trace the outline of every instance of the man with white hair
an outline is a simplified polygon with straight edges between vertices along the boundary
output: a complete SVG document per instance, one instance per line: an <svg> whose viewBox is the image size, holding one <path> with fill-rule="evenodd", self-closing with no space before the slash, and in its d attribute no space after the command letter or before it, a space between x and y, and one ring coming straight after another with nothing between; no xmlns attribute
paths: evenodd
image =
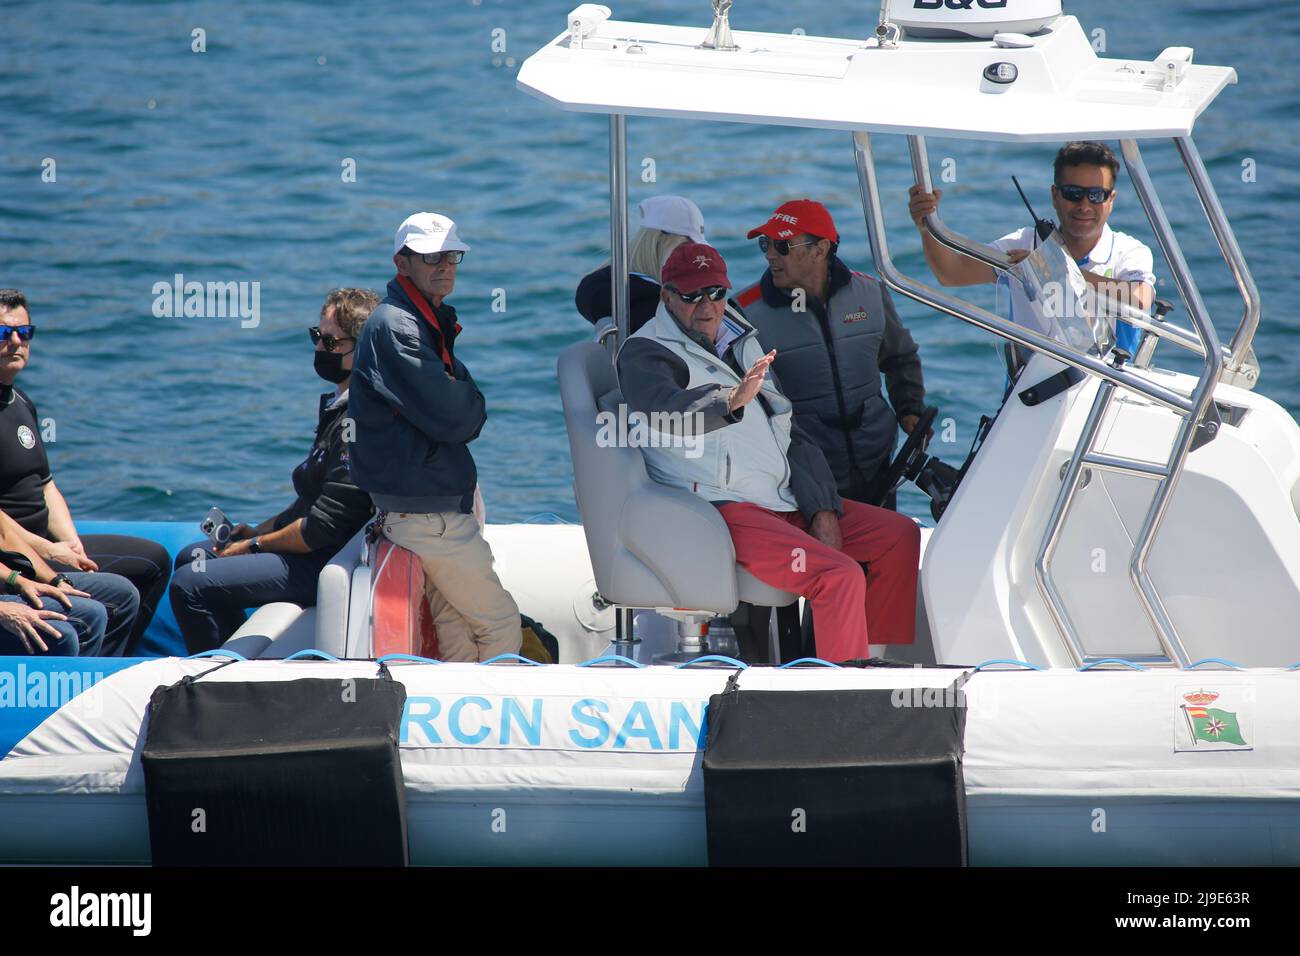
<svg viewBox="0 0 1300 956"><path fill-rule="evenodd" d="M424 212L409 216L397 230L393 259L398 274L387 285L387 296L366 322L356 348L350 399L357 430L351 453L351 471L357 485L371 494L386 538L421 557L441 656L445 661L480 661L521 649L519 608L493 571L493 554L472 511L478 472L467 444L479 435L486 420L485 400L463 363L454 356L455 339L461 330L455 309L445 301L454 288L457 267L470 248L458 236L456 224L445 216Z"/></svg>

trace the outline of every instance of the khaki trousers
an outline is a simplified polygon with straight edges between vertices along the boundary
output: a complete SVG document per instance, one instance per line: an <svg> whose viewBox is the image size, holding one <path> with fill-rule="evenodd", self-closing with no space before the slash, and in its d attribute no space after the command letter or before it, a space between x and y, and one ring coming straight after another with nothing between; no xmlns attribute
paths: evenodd
<svg viewBox="0 0 1300 956"><path fill-rule="evenodd" d="M424 568L426 591L437 632L441 660L452 662L470 662L486 660L503 653L518 653L521 645L521 627L518 607L493 570L493 555L474 516L450 512L423 514L388 513L382 531L390 541L420 556Z"/></svg>

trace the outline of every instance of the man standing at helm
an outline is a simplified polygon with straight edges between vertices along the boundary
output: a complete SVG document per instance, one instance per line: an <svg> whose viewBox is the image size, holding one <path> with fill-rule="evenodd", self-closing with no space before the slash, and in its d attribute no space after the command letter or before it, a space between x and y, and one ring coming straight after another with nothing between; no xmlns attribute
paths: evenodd
<svg viewBox="0 0 1300 956"><path fill-rule="evenodd" d="M765 347L777 349L775 370L794 405L795 422L815 440L831 467L841 496L875 505L886 490L878 484L893 452L898 427L909 434L924 410L924 385L917 345L899 319L887 290L873 278L853 271L837 257L839 236L829 211L820 203L806 199L783 203L766 222L747 234L756 239L769 267L757 283L736 297ZM881 392L882 372L890 399L887 404ZM892 494L883 504L893 508Z"/></svg>
<svg viewBox="0 0 1300 956"><path fill-rule="evenodd" d="M1154 299L1153 254L1141 241L1110 228L1107 221L1114 207L1119 163L1111 149L1103 142L1079 141L1066 144L1054 159L1054 182L1050 192L1066 249L1075 260L1089 285L1128 305L1149 312ZM937 213L942 190L927 194L919 184L909 188L909 213L920 231L926 258L935 276L944 286L963 286L1001 281L992 267L940 244L923 225L924 216ZM1026 257L1038 243L1034 227L1028 226L1000 238L991 244L1017 262ZM1140 338L1139 330L1122 321L1116 322L1116 347L1135 357Z"/></svg>
<svg viewBox="0 0 1300 956"><path fill-rule="evenodd" d="M493 556L473 512L477 472L467 444L477 437L486 421L485 400L463 363L453 355L460 328L455 309L445 301L453 290L458 265L469 250L451 218L431 213L416 213L403 221L396 234L393 259L398 273L387 287L387 296L365 324L356 347L350 398L357 431L351 454L351 471L357 485L368 492L381 515L380 524L387 539L421 558L442 660L479 661L521 649L519 610L493 570Z"/></svg>

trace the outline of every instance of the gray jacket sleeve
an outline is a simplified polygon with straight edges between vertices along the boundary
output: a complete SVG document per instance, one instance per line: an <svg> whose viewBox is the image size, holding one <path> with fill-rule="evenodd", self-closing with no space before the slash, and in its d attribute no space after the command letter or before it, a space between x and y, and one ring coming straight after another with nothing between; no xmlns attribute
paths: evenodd
<svg viewBox="0 0 1300 956"><path fill-rule="evenodd" d="M394 410L435 443L466 443L477 437L486 420L485 399L462 363L455 361L455 381L446 375L441 357L419 336L418 331L400 318L386 315L383 325L363 330L362 346L372 354L363 355L357 369L369 384Z"/></svg>
<svg viewBox="0 0 1300 956"><path fill-rule="evenodd" d="M690 415L693 423L702 423L702 431L692 425L691 434L706 433L740 421L743 409L733 414L728 411L728 390L716 383L688 389L689 371L685 363L664 346L644 338L632 338L618 351L617 370L621 390L630 410L644 414L669 413L675 416L667 421L674 429Z"/></svg>
<svg viewBox="0 0 1300 956"><path fill-rule="evenodd" d="M888 290L882 284L880 291L884 311L885 325L879 356L879 368L885 376L890 402L898 416L922 414L925 406L925 393L921 363L917 346L910 334L899 318Z"/></svg>

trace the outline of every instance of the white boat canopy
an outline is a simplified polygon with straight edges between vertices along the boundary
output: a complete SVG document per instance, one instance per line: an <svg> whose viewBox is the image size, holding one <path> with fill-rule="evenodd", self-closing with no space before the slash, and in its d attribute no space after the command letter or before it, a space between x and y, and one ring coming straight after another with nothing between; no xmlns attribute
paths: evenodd
<svg viewBox="0 0 1300 956"><path fill-rule="evenodd" d="M1002 141L1055 142L1076 139L1134 139L1188 137L1198 116L1237 75L1233 68L1191 64L1192 49L1172 46L1151 61L1100 58L1076 18L1062 15L1031 36L1004 33L993 39L900 37L897 42L735 31L735 50L700 48L706 29L601 19L600 13L582 19L525 61L517 78L520 88L563 109L581 112L668 117Z"/></svg>

